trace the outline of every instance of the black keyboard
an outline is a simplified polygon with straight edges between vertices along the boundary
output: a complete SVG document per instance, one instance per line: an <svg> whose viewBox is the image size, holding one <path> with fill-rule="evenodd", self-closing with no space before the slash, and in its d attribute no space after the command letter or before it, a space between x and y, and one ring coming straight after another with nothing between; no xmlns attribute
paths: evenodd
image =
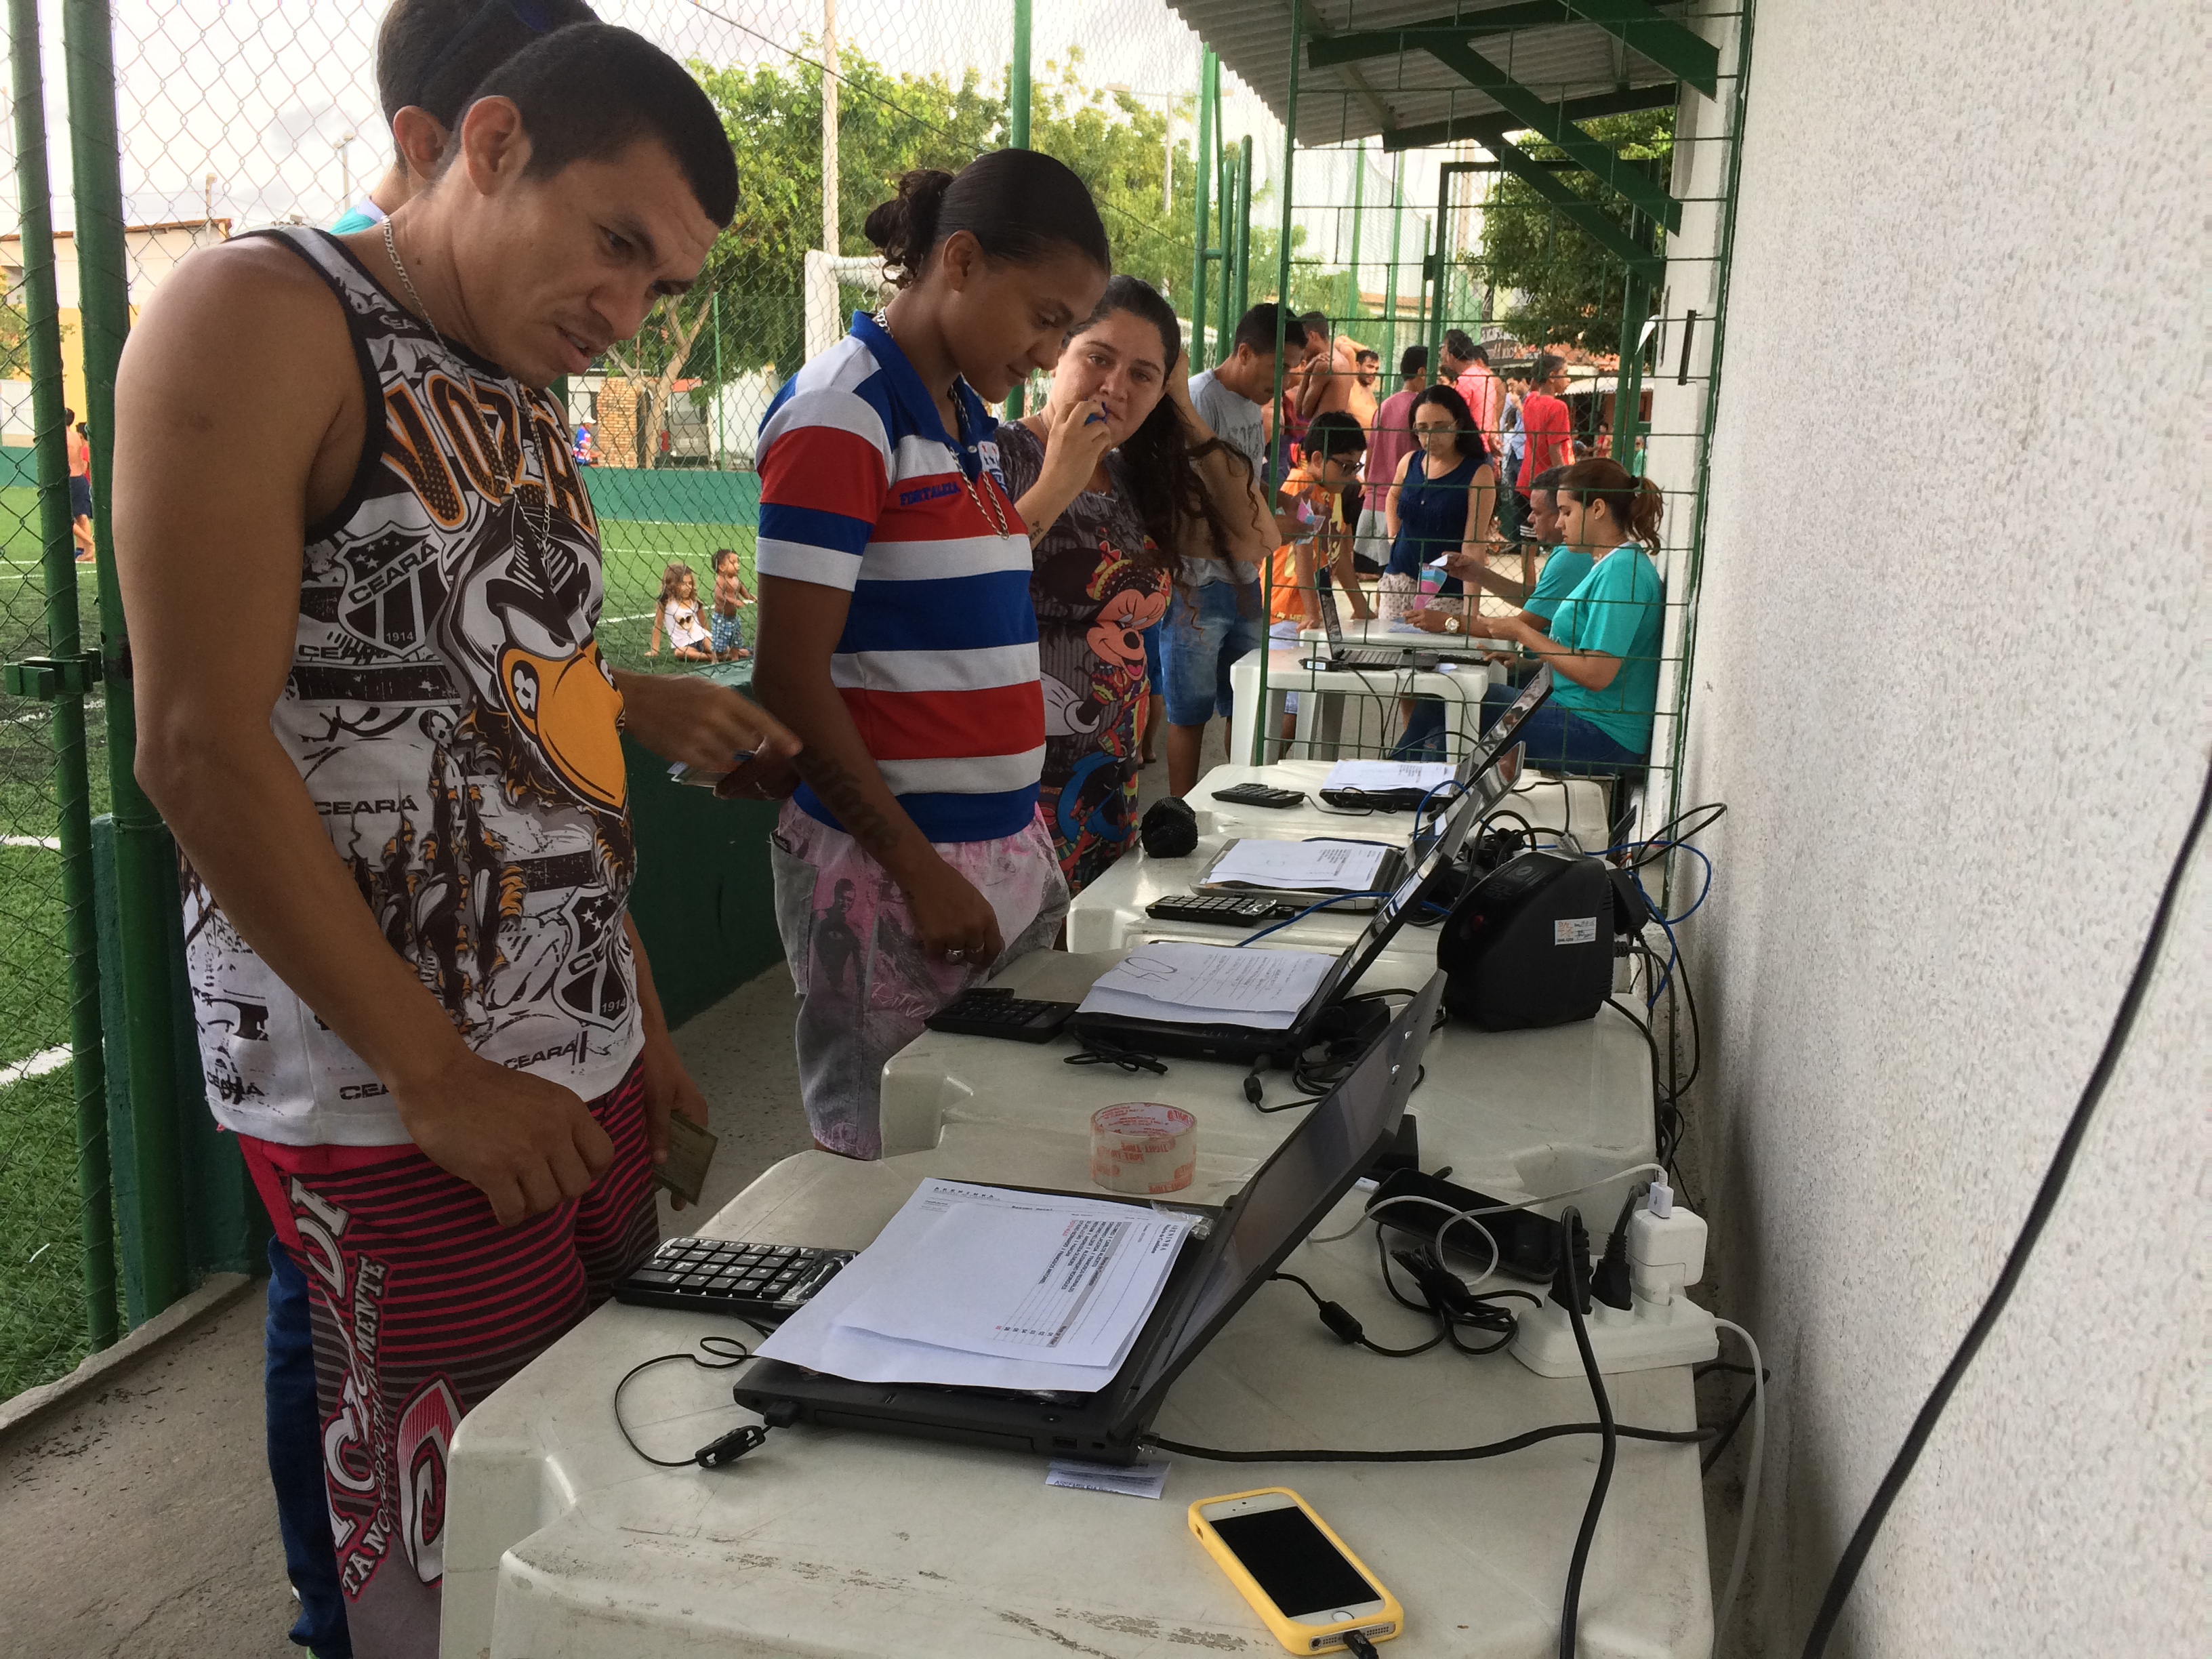
<svg viewBox="0 0 2212 1659"><path fill-rule="evenodd" d="M1267 898L1231 894L1190 894L1167 896L1146 906L1146 915L1156 920L1241 927L1289 917L1297 913L1297 908Z"/></svg>
<svg viewBox="0 0 2212 1659"><path fill-rule="evenodd" d="M1076 1007L1076 1004L1018 998L1007 990L978 987L965 991L925 1021L927 1029L945 1033L976 1036L1040 1043L1051 1040Z"/></svg>
<svg viewBox="0 0 2212 1659"><path fill-rule="evenodd" d="M852 1251L680 1237L663 1242L653 1257L614 1286L616 1298L627 1304L690 1309L778 1322L793 1312L857 1254Z"/></svg>

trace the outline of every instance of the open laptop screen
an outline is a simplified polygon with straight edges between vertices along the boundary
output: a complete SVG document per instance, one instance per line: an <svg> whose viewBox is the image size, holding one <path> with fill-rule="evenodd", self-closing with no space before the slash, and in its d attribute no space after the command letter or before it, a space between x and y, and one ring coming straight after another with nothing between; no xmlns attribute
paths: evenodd
<svg viewBox="0 0 2212 1659"><path fill-rule="evenodd" d="M1207 1259L1135 1384L1138 1409L1147 1408L1248 1297L1322 1220L1369 1166L1396 1126L1416 1080L1445 981L1438 972L1347 1074L1252 1176L1206 1248Z"/></svg>

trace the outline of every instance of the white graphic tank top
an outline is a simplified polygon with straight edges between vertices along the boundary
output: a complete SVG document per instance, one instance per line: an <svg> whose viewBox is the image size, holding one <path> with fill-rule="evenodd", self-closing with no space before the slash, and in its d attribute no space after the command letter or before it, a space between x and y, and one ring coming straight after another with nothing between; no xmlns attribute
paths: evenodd
<svg viewBox="0 0 2212 1659"><path fill-rule="evenodd" d="M603 599L600 545L562 413L549 393L527 390L487 362L440 341L325 232L272 230L325 280L344 310L365 391L367 426L361 462L343 502L307 532L293 665L271 721L379 927L478 1054L595 1097L617 1084L642 1045L632 956L622 926L634 860L617 719L622 703L592 639ZM258 957L187 866L184 873L187 963L210 1105L226 1127L284 1144L404 1145L409 1139L381 1082ZM538 545L534 523L550 488L546 544Z"/></svg>

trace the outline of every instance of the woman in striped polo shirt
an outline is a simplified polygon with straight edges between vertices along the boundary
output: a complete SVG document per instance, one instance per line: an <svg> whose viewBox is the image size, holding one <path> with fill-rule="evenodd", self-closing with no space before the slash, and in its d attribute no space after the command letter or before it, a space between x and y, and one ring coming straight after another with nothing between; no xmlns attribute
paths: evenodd
<svg viewBox="0 0 2212 1659"><path fill-rule="evenodd" d="M772 853L779 925L800 998L796 1036L803 1097L817 1144L851 1157L879 1156L879 1073L932 1012L1012 956L1052 944L1068 896L1036 804L1046 737L1028 533L1004 483L989 410L1034 368L1051 368L1068 330L1091 313L1109 278L1109 243L1087 188L1063 164L1030 150L1003 150L979 158L957 175L917 170L866 222L899 291L882 312L855 317L848 337L807 363L780 392L761 428L757 697L801 738L798 792L783 808Z"/></svg>

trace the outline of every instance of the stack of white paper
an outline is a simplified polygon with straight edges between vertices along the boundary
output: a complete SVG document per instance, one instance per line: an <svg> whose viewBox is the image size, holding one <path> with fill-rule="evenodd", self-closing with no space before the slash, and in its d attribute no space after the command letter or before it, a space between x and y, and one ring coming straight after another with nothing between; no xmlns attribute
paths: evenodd
<svg viewBox="0 0 2212 1659"><path fill-rule="evenodd" d="M1109 1383L1155 1305L1193 1218L1101 1200L931 1180L924 1182L878 1238L757 1350L761 1355L856 1381L978 1386L1008 1389L1093 1392Z"/></svg>
<svg viewBox="0 0 2212 1659"><path fill-rule="evenodd" d="M1402 790L1429 791L1455 777L1455 768L1448 763L1407 763L1357 759L1340 761L1334 764L1321 787L1325 790L1356 789L1371 793Z"/></svg>
<svg viewBox="0 0 2212 1659"><path fill-rule="evenodd" d="M1277 841L1247 838L1232 842L1211 868L1206 878L1208 886L1232 884L1274 890L1358 892L1372 889L1389 848L1372 842L1327 840Z"/></svg>
<svg viewBox="0 0 2212 1659"><path fill-rule="evenodd" d="M1251 949L1188 943L1158 942L1138 947L1095 982L1079 1011L1183 1024L1231 1024L1263 1030L1287 1030L1310 999L1337 957L1304 951Z"/></svg>

